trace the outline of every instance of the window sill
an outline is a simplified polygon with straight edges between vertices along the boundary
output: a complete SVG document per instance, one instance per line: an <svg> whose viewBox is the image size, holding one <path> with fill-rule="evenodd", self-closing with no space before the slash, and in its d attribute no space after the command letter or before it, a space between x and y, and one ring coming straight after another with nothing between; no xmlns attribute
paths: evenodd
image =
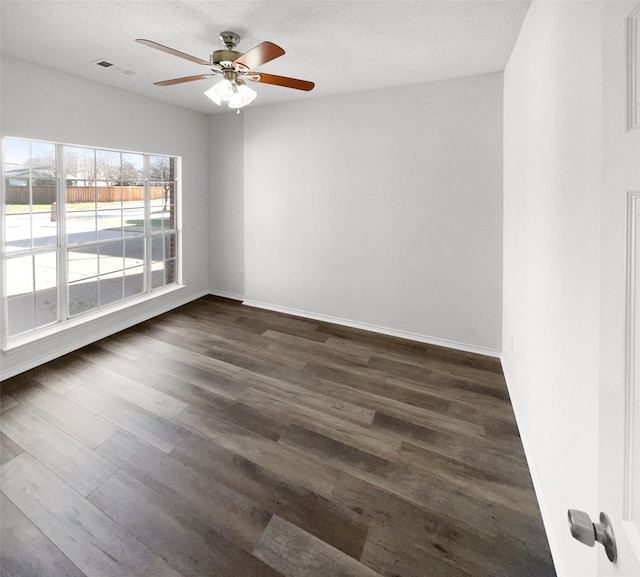
<svg viewBox="0 0 640 577"><path fill-rule="evenodd" d="M155 300L165 295L181 291L186 288L186 285L174 284L154 292L132 300L124 301L114 305L100 309L93 313L88 313L79 317L55 324L28 334L9 338L2 350L3 355L10 355L39 342L43 342L57 338L61 334L79 327L89 325L94 322L124 310L131 309L138 305Z"/></svg>

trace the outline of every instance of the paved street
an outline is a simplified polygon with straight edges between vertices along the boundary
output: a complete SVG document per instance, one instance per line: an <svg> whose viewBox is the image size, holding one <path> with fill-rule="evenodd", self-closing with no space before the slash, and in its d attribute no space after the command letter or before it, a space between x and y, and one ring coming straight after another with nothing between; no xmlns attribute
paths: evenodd
<svg viewBox="0 0 640 577"><path fill-rule="evenodd" d="M105 275L122 277L122 269L135 269L144 263L144 238L141 234L144 217L144 209L140 207L119 209L114 219L114 209L69 212L66 221L68 245L82 245L69 248L68 273L69 283L94 282L98 272L105 281ZM27 293L35 290L42 291L56 286L57 268L55 252L37 254L33 263L31 255L9 259L7 263L8 296ZM33 226L32 234L36 247L55 247L57 243L56 222L52 222L50 211L31 214L6 214L6 243L8 252L29 247L29 228ZM163 268L163 240L159 238L152 245L153 270ZM161 205L152 207L159 218L166 217ZM84 243L114 240L114 242L88 245ZM131 274L140 272L131 270Z"/></svg>

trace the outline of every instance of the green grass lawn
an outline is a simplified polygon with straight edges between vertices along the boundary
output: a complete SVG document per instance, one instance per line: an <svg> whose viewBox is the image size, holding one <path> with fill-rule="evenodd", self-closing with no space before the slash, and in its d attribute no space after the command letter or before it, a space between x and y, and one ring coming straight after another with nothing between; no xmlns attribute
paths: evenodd
<svg viewBox="0 0 640 577"><path fill-rule="evenodd" d="M5 214L23 214L29 212L29 205L23 205L9 204L5 206ZM32 205L33 212L50 212L51 208L51 205Z"/></svg>

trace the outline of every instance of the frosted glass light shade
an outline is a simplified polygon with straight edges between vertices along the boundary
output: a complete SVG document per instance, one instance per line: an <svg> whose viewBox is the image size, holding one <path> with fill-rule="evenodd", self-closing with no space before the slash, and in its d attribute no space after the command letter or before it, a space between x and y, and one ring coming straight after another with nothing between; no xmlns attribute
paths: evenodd
<svg viewBox="0 0 640 577"><path fill-rule="evenodd" d="M229 100L229 107L235 109L240 108L249 104L255 100L257 93L253 90L244 84L239 84L237 90Z"/></svg>
<svg viewBox="0 0 640 577"><path fill-rule="evenodd" d="M222 80L203 93L219 106L224 102L228 101L228 106L233 109L238 109L249 104L255 100L257 93L250 88L241 80L236 82L225 79Z"/></svg>
<svg viewBox="0 0 640 577"><path fill-rule="evenodd" d="M203 93L214 102L219 105L224 101L230 100L234 95L233 84L228 80L224 79L218 83Z"/></svg>

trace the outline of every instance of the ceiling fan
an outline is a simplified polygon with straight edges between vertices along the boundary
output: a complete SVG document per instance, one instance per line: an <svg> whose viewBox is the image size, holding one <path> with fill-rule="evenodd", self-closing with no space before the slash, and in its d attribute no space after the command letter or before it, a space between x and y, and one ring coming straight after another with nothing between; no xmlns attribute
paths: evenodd
<svg viewBox="0 0 640 577"><path fill-rule="evenodd" d="M219 106L223 102L228 102L229 107L238 109L252 102L257 93L248 87L244 80L307 91L314 89L314 82L255 71L255 68L286 54L282 48L269 41L262 42L247 52L241 53L235 49L240 39L238 34L225 30L219 36L226 48L215 50L211 53L209 61L187 54L147 39L136 39L136 42L207 67L209 72L202 74L155 82L156 86L169 86L198 80L222 77L221 81L204 93Z"/></svg>

